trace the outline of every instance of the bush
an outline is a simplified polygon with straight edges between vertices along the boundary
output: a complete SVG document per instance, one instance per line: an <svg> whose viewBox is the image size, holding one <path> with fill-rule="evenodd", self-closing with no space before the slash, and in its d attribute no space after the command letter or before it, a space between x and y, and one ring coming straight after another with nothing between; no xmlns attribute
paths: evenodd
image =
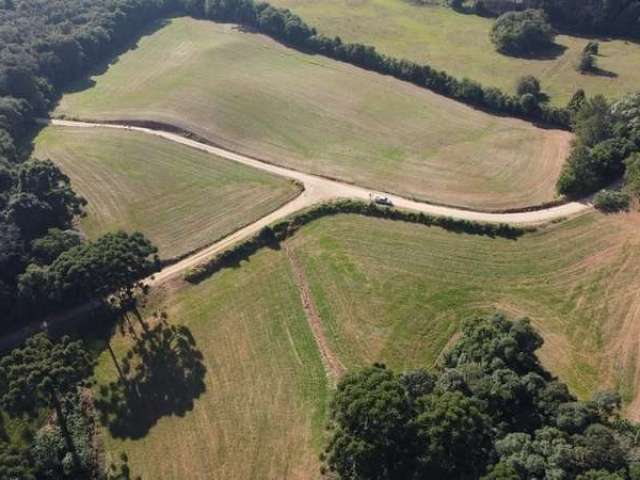
<svg viewBox="0 0 640 480"><path fill-rule="evenodd" d="M519 78L516 84L516 91L518 96L529 94L539 97L541 93L541 88L539 80L535 77L531 75L527 75Z"/></svg>
<svg viewBox="0 0 640 480"><path fill-rule="evenodd" d="M594 201L594 206L599 210L606 212L615 212L629 209L630 197L626 192L603 190L596 194Z"/></svg>
<svg viewBox="0 0 640 480"><path fill-rule="evenodd" d="M490 38L497 50L505 54L520 55L533 54L550 47L554 44L555 32L547 20L545 13L541 10L534 10L530 9L520 12L508 12L500 16L496 21L490 34Z"/></svg>

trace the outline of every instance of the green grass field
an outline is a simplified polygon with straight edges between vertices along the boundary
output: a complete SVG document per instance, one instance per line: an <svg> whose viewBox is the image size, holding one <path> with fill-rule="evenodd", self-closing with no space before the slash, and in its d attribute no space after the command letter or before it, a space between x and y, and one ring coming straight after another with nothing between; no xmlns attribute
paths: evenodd
<svg viewBox="0 0 640 480"><path fill-rule="evenodd" d="M640 44L622 40L599 39L601 50L597 60L604 74L580 75L574 67L581 52L589 39L564 35L558 36L556 43L562 48L557 57L544 59L525 59L509 57L496 52L489 39L489 33L494 20L457 13L451 9L435 5L418 6L407 0L272 0L273 5L289 8L323 33L331 36L338 35L345 41L360 42L373 45L382 53L431 65L457 77L465 77L512 92L516 81L521 75L532 74L539 78L545 91L555 104L564 105L578 88L584 88L589 95L602 94L614 98L638 89L640 84Z"/></svg>
<svg viewBox="0 0 640 480"><path fill-rule="evenodd" d="M88 200L87 215L81 222L82 228L91 239L112 230L141 231L159 247L162 258L172 258L209 244L246 224L258 219L297 195L299 187L287 180L264 173L239 164L155 137L131 131L58 127L47 127L36 138L35 156L54 160L71 179L75 190Z"/></svg>
<svg viewBox="0 0 640 480"><path fill-rule="evenodd" d="M230 149L309 172L335 177L378 189L436 202L487 209L519 207L549 201L555 197L555 182L565 157L571 135L565 132L539 129L523 121L492 116L406 83L317 56L307 55L287 48L261 35L243 32L233 26L178 17L153 34L143 37L136 46L91 80L96 84L79 88L64 96L55 114L87 119L136 119L161 121L189 129Z"/></svg>
<svg viewBox="0 0 640 480"><path fill-rule="evenodd" d="M515 240L497 239L447 232L438 228L346 215L322 219L305 227L287 243L301 262L334 353L351 369L380 360L395 368L431 367L455 334L462 319L480 312L503 311L513 317L528 315L547 340L542 352L543 363L583 397L600 388L618 388L623 393L631 414L638 414L636 398L638 333L637 312L640 308L638 214L606 217L598 214L589 214ZM289 262L283 251L265 249L237 268L224 270L197 286L173 285L156 293L147 310L166 309L170 321L188 326L204 356L206 390L185 417L163 417L146 436L135 441L111 438L105 428L106 447L112 458L124 449L129 455L134 474L149 478L302 478L315 478L328 390L317 349L305 319ZM104 353L96 376L101 384L117 378L110 356ZM120 357L130 340L117 334L113 343Z"/></svg>
<svg viewBox="0 0 640 480"><path fill-rule="evenodd" d="M290 242L306 268L308 280L336 352L348 368L381 360L399 369L421 364L431 366L456 331L461 320L477 312L503 311L511 316L529 316L548 340L543 352L544 363L570 385L577 394L586 395L603 385L631 388L635 385L616 385L619 379L612 379L611 373L628 367L632 375L636 366L629 364L638 345L634 338L634 319L640 304L637 279L640 254L638 239L633 233L639 222L638 216L604 217L593 214L524 237L516 241L449 233L441 229L430 229L400 222L379 221L353 216L341 216L314 222ZM627 391L627 401L634 393Z"/></svg>

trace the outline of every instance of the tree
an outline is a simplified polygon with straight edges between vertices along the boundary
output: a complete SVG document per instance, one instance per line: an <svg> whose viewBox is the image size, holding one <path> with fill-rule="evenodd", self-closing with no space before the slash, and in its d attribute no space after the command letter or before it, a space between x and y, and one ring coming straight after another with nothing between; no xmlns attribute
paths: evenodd
<svg viewBox="0 0 640 480"><path fill-rule="evenodd" d="M61 254L50 266L51 278L57 281L51 289L57 289L61 298L73 300L104 297L115 293L123 301L130 301L136 288L141 287L140 280L158 267L157 248L140 233L127 234L123 232L105 234L96 241L75 247Z"/></svg>
<svg viewBox="0 0 640 480"><path fill-rule="evenodd" d="M578 89L574 94L570 100L567 105L567 109L573 114L577 113L583 106L586 99L586 95L584 89Z"/></svg>
<svg viewBox="0 0 640 480"><path fill-rule="evenodd" d="M82 241L81 237L76 231L70 230L63 230L56 228L49 230L46 235L31 242L31 255L35 261L42 265L47 265L51 263L63 253L74 247L81 245Z"/></svg>
<svg viewBox="0 0 640 480"><path fill-rule="evenodd" d="M581 108L576 112L573 118L573 124L575 133L578 139L578 142L588 147L592 147L599 143L612 137L612 133L613 118L611 113L609 104L604 96L598 95L584 101Z"/></svg>
<svg viewBox="0 0 640 480"><path fill-rule="evenodd" d="M518 97L526 94L530 94L537 98L541 95L541 88L539 80L534 76L530 75L526 75L519 78L516 84L516 90Z"/></svg>
<svg viewBox="0 0 640 480"><path fill-rule="evenodd" d="M571 152L563 168L557 183L557 189L560 194L572 197L579 197L597 190L601 185L601 181L597 172L597 163L594 159L589 148L579 143Z"/></svg>
<svg viewBox="0 0 640 480"><path fill-rule="evenodd" d="M595 41L589 41L584 48L583 52L587 52L593 55L598 55L599 51L599 42Z"/></svg>
<svg viewBox="0 0 640 480"><path fill-rule="evenodd" d="M421 468L424 472L426 478L476 478L486 470L486 466L492 456L493 444L491 419L484 413L482 404L478 399L465 397L461 392L445 392L438 394L430 394L421 399L417 408L419 412L416 421L418 441L421 446L420 457Z"/></svg>
<svg viewBox="0 0 640 480"><path fill-rule="evenodd" d="M540 478L553 479L567 478L566 472L573 470L573 455L572 446L567 435L552 427L546 427L537 431L532 435L524 433L512 433L496 442L496 449L500 459L498 463L507 465L519 474L519 478L528 479Z"/></svg>
<svg viewBox="0 0 640 480"><path fill-rule="evenodd" d="M380 365L347 375L340 383L331 406L331 431L324 461L335 477L342 480L398 479L507 480L551 479L562 480L575 479L584 474L586 479L610 479L604 472L615 472L624 480L635 480L639 469L635 463L639 426L618 418L620 397L612 393L600 393L587 402L577 401L565 386L542 368L535 354L543 341L526 320L510 322L500 315L472 319L463 324L461 337L433 373L419 370L397 375Z"/></svg>
<svg viewBox="0 0 640 480"><path fill-rule="evenodd" d="M598 210L609 213L625 210L629 209L630 197L626 192L606 190L602 190L595 195L594 200L594 205Z"/></svg>
<svg viewBox="0 0 640 480"><path fill-rule="evenodd" d="M330 408L332 431L325 452L326 463L330 470L336 472L340 478L390 480L398 478L408 478L414 467L416 457L414 433L410 427L411 413L410 403L399 379L395 374L383 366L377 365L356 373L347 375L339 384Z"/></svg>
<svg viewBox="0 0 640 480"><path fill-rule="evenodd" d="M625 480L623 477L615 473L609 472L605 470L591 470L589 471L577 476L575 480Z"/></svg>
<svg viewBox="0 0 640 480"><path fill-rule="evenodd" d="M63 406L64 398L68 395L75 395L80 387L85 385L93 367L93 360L80 341L73 341L68 337L61 338L59 342L53 342L44 333L31 336L23 346L15 349L0 360L0 404L11 413L32 413L39 408L53 408L68 451L72 455L75 465L79 465L75 446L68 429Z"/></svg>
<svg viewBox="0 0 640 480"><path fill-rule="evenodd" d="M446 368L455 368L468 364L478 364L491 371L503 368L508 368L519 374L523 375L531 372L535 372L548 377L536 356L535 351L543 345L543 338L532 328L528 319L521 319L514 322L508 321L504 315L497 314L492 316L470 318L464 322L462 328L462 337L450 351L446 353L442 363Z"/></svg>
<svg viewBox="0 0 640 480"><path fill-rule="evenodd" d="M19 227L24 237L28 239L36 238L43 233L49 228L55 226L52 208L49 204L39 199L33 194L21 192L11 196L7 205L7 212L6 216L8 220Z"/></svg>
<svg viewBox="0 0 640 480"><path fill-rule="evenodd" d="M513 55L530 55L549 48L554 44L555 33L542 10L529 9L520 12L516 11L508 12L500 16L496 21L490 33L491 40L497 50L503 53Z"/></svg>
<svg viewBox="0 0 640 480"><path fill-rule="evenodd" d="M51 160L31 160L21 165L18 171L18 187L21 192L33 195L49 206L51 214L50 225L64 228L69 227L72 219L81 213L86 200L76 195L71 188L70 180Z"/></svg>

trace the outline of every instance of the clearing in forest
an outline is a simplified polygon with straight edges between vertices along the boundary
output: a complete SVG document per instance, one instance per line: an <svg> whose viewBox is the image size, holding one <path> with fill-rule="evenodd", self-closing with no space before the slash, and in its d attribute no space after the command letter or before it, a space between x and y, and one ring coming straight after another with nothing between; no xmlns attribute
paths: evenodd
<svg viewBox="0 0 640 480"><path fill-rule="evenodd" d="M640 81L640 44L633 41L600 38L600 54L596 57L600 71L593 74L582 75L574 69L584 47L592 39L560 34L556 40L558 47L550 54L540 58L515 58L498 53L488 38L494 20L460 12L438 5L420 5L410 0L272 0L272 5L289 8L327 36L340 36L344 41L359 42L375 46L382 53L427 64L460 78L467 77L488 86L494 86L513 93L517 79L523 75L534 75L541 81L543 89L551 98L552 104L565 105L577 89L584 88L589 95L604 94L612 99L637 90Z"/></svg>
<svg viewBox="0 0 640 480"><path fill-rule="evenodd" d="M194 132L226 148L306 172L329 176L372 188L438 203L482 209L498 209L520 207L554 200L555 184L572 136L567 132L539 129L524 121L489 115L416 86L319 56L300 53L261 35L240 30L237 26L179 17L139 41L137 47L124 54L86 86L64 96L55 114L73 118L101 120L151 120L174 125Z"/></svg>
<svg viewBox="0 0 640 480"><path fill-rule="evenodd" d="M288 180L146 134L129 131L95 128L47 127L35 139L35 157L50 158L71 178L74 189L88 200L87 216L81 220L81 228L92 239L112 230L141 231L159 247L161 257L166 259L176 257L212 243L235 230L262 217L298 195L300 187Z"/></svg>

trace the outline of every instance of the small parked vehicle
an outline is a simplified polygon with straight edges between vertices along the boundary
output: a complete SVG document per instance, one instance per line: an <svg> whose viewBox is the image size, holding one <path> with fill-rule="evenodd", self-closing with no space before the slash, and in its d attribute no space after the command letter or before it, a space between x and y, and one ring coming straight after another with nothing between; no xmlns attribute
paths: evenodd
<svg viewBox="0 0 640 480"><path fill-rule="evenodd" d="M373 198L374 203L385 206L393 206L392 202L388 197L380 195L375 195Z"/></svg>

